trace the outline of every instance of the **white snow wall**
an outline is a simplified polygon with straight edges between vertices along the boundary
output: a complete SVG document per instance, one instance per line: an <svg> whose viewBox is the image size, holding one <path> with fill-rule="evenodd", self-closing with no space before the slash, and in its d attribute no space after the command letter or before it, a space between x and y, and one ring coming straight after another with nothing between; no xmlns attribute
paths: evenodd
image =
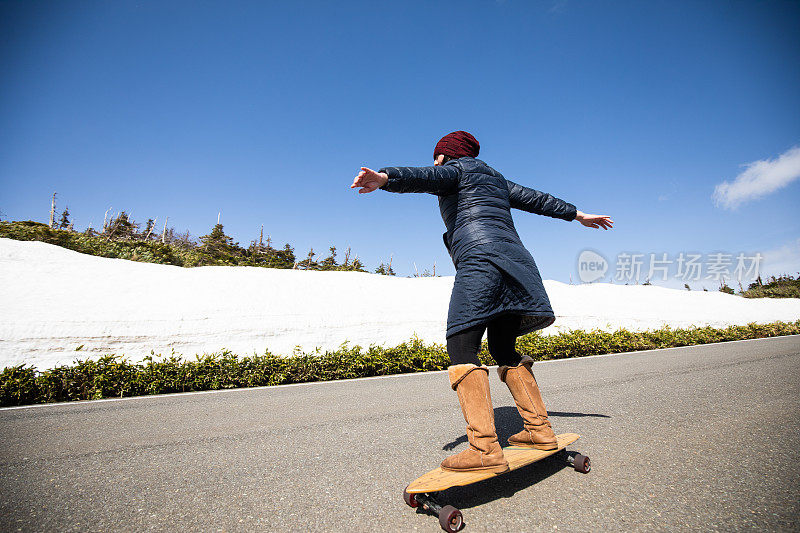
<svg viewBox="0 0 800 533"><path fill-rule="evenodd" d="M454 277L401 278L368 273L306 271L249 267L209 267L187 268L89 256L49 244L0 238L0 368L27 362L41 369L114 352L136 362L151 352L169 354L172 350L187 357L226 348L242 356L266 351L290 356L296 347L305 352L334 349L346 341L351 345L396 345L416 335L427 343L444 343L447 311ZM722 326L752 322L792 321L800 319L800 299L748 299L719 292L686 291L653 286L598 284L570 285L546 279L544 283L557 317L555 324L540 333L551 334L572 329L655 329L667 324L677 327L696 325Z"/></svg>

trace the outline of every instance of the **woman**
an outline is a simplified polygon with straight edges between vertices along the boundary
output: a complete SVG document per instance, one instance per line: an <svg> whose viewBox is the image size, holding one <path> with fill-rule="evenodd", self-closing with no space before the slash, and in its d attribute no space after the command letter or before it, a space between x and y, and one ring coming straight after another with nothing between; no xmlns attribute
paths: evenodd
<svg viewBox="0 0 800 533"><path fill-rule="evenodd" d="M363 166L350 188L361 187L358 193L368 193L379 189L400 193L418 192L437 195L441 212L447 231L442 237L457 269L448 314L446 338L451 363L448 369L451 386L457 393L466 423L469 448L444 460L441 465L444 470L504 472L509 468L497 439L488 381L488 368L481 365L478 354L483 333L487 332L489 352L498 365L499 378L509 387L523 421L524 430L507 439L510 445L548 450L557 448L557 442L531 368L534 360L515 351L516 337L551 325L555 317L535 262L520 240L511 218L510 207L569 221L578 220L586 227L610 229L613 223L609 216L583 214L573 205L551 195L513 183L478 158L479 142L464 130L445 135L435 146L433 167L385 167L376 172Z"/></svg>

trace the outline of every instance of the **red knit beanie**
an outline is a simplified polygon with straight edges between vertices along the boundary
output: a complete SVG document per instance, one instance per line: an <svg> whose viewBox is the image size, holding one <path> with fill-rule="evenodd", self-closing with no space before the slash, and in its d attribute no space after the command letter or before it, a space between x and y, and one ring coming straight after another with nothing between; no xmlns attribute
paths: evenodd
<svg viewBox="0 0 800 533"><path fill-rule="evenodd" d="M468 132L459 130L448 134L441 138L437 144L434 151L434 160L440 153L453 158L468 157L477 157L480 147L478 141Z"/></svg>

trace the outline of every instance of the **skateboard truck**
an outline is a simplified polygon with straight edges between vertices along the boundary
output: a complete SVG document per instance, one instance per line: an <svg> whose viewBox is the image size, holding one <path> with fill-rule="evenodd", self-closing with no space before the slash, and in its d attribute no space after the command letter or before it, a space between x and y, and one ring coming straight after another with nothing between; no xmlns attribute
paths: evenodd
<svg viewBox="0 0 800 533"><path fill-rule="evenodd" d="M588 473L591 469L591 463L589 457L578 453L562 451L564 455L564 460L577 471L583 473Z"/></svg>
<svg viewBox="0 0 800 533"><path fill-rule="evenodd" d="M449 533L455 533L463 528L463 517L461 511L450 505L443 506L434 498L433 494L425 493L409 493L404 490L403 497L406 504L413 508L420 506L425 509L437 515L441 526L443 530Z"/></svg>

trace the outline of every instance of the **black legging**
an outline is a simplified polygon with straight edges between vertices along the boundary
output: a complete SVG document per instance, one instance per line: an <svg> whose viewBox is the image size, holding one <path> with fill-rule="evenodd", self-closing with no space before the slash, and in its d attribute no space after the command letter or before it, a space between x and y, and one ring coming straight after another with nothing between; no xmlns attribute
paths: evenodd
<svg viewBox="0 0 800 533"><path fill-rule="evenodd" d="M521 355L515 350L515 343L521 320L521 315L510 314L498 317L486 324L477 325L458 332L447 339L447 349L452 365L463 364L470 364L480 365L478 354L484 332L488 330L487 336L489 353L498 365L516 366L521 362Z"/></svg>

